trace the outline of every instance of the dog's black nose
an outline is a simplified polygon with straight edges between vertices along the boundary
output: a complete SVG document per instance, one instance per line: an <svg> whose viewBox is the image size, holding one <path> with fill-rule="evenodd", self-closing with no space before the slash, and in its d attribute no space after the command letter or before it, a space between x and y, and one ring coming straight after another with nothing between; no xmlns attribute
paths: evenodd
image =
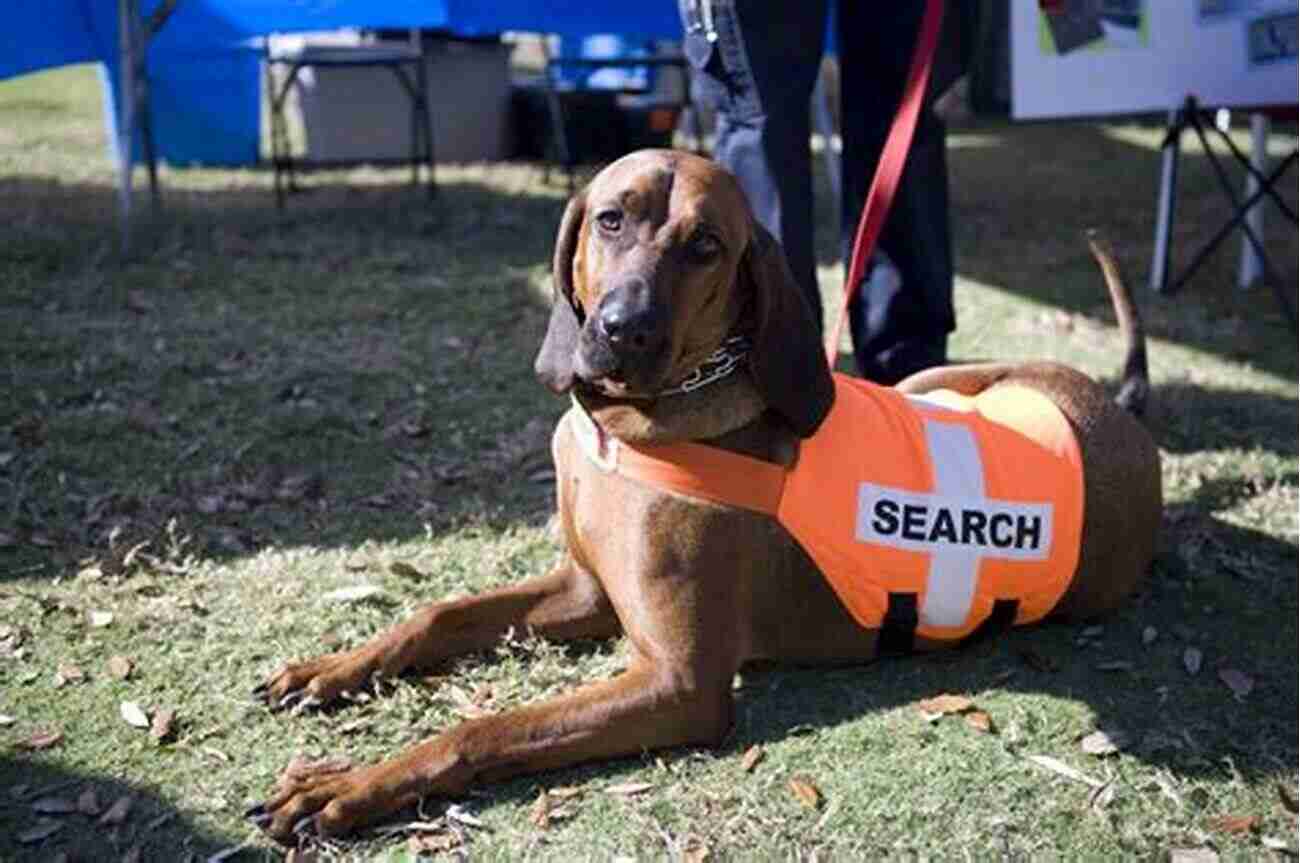
<svg viewBox="0 0 1300 863"><path fill-rule="evenodd" d="M654 349L661 341L665 318L650 303L638 302L634 293L616 291L610 293L600 305L598 324L602 335L615 349L641 352Z"/></svg>

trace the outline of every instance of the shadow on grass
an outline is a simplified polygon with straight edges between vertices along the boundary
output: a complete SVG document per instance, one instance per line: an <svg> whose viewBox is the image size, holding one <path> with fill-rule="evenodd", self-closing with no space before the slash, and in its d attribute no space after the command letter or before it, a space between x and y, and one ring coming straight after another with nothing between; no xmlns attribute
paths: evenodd
<svg viewBox="0 0 1300 863"><path fill-rule="evenodd" d="M436 201L406 187L338 185L319 179L281 215L265 187L167 191L162 218L140 228L134 257L119 267L110 189L49 181L0 181L0 193L17 203L18 217L0 230L0 364L14 395L0 406L0 578L56 573L77 561L148 541L152 550L188 535L190 551L228 560L268 546L348 546L426 536L468 521L499 525L544 521L551 496L545 481L551 425L565 407L532 379L531 363L545 327L544 280L563 194L542 189L521 165L515 193L469 178L443 181Z"/></svg>
<svg viewBox="0 0 1300 863"><path fill-rule="evenodd" d="M1282 457L1296 455L1296 399L1251 390L1219 388L1182 383L1154 385L1151 398L1152 416L1149 424L1157 443L1163 448L1176 454L1237 448L1244 450L1260 449Z"/></svg>
<svg viewBox="0 0 1300 863"><path fill-rule="evenodd" d="M124 859L137 848L140 861L205 860L223 850L240 845L244 838L219 834L197 824L149 790L138 788L102 775L71 771L35 759L0 757L0 787L5 792L0 811L0 857L11 860L54 860L62 852L71 860ZM94 794L98 816L72 810L83 794ZM269 860L276 859L256 849L246 849L236 860ZM124 797L130 797L129 808L116 820L107 812Z"/></svg>

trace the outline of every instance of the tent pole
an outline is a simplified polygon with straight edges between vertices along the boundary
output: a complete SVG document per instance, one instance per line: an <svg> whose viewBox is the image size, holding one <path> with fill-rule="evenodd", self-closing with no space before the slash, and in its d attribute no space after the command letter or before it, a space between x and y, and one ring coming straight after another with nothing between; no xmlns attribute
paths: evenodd
<svg viewBox="0 0 1300 863"><path fill-rule="evenodd" d="M118 191L121 253L125 257L130 247L132 196L133 147L135 120L135 93L134 0L118 0L119 23L119 86L117 134L118 138Z"/></svg>

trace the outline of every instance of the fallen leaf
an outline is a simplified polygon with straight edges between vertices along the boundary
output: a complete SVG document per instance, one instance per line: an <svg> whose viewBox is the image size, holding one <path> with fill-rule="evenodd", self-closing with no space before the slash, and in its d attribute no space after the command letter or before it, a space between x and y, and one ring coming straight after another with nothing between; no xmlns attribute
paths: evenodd
<svg viewBox="0 0 1300 863"><path fill-rule="evenodd" d="M1214 849L1206 847L1196 848L1178 848L1170 849L1169 856L1170 863L1216 863L1220 859L1218 854Z"/></svg>
<svg viewBox="0 0 1300 863"><path fill-rule="evenodd" d="M150 720L148 716L140 706L134 702L128 701L120 702L119 711L122 719L134 727L145 729L150 728Z"/></svg>
<svg viewBox="0 0 1300 863"><path fill-rule="evenodd" d="M710 849L707 843L695 836L688 836L682 843L679 859L684 863L703 863L710 857Z"/></svg>
<svg viewBox="0 0 1300 863"><path fill-rule="evenodd" d="M1219 679L1232 690L1235 698L1244 699L1253 690L1254 684L1253 678L1241 671L1233 668L1221 668L1218 672Z"/></svg>
<svg viewBox="0 0 1300 863"><path fill-rule="evenodd" d="M1129 742L1128 736L1120 730L1098 730L1082 738L1081 747L1085 753L1096 756L1103 756L1113 754L1128 746Z"/></svg>
<svg viewBox="0 0 1300 863"><path fill-rule="evenodd" d="M765 753L761 746L756 744L749 747L744 754L741 761L741 768L746 773L752 772L758 764L765 757Z"/></svg>
<svg viewBox="0 0 1300 863"><path fill-rule="evenodd" d="M391 573L400 576L413 579L423 579L427 576L411 564L401 561L393 561L389 568Z"/></svg>
<svg viewBox="0 0 1300 863"><path fill-rule="evenodd" d="M129 678L134 668L133 662L129 658L119 655L115 655L108 660L107 665L108 673L113 677L119 680L125 680Z"/></svg>
<svg viewBox="0 0 1300 863"><path fill-rule="evenodd" d="M49 749L63 741L62 731L55 729L49 729L35 732L19 744L22 748L34 751Z"/></svg>
<svg viewBox="0 0 1300 863"><path fill-rule="evenodd" d="M324 594L321 599L328 602L355 602L379 596L384 593L380 587L372 585L359 585L351 587L343 588Z"/></svg>
<svg viewBox="0 0 1300 863"><path fill-rule="evenodd" d="M86 676L84 671L76 665L66 664L60 664L57 669L54 680L54 684L56 688L60 687L67 683L76 683L84 681Z"/></svg>
<svg viewBox="0 0 1300 863"><path fill-rule="evenodd" d="M160 743L166 742L174 733L175 711L171 709L162 709L155 712L150 725L150 737Z"/></svg>
<svg viewBox="0 0 1300 863"><path fill-rule="evenodd" d="M529 820L536 827L543 830L548 829L550 825L551 800L546 790L541 790L530 811Z"/></svg>
<svg viewBox="0 0 1300 863"><path fill-rule="evenodd" d="M98 824L106 826L115 826L124 823L128 816L133 804L133 798L129 795L122 795L98 818Z"/></svg>
<svg viewBox="0 0 1300 863"><path fill-rule="evenodd" d="M1280 802L1286 810L1294 814L1300 811L1300 800L1288 784L1279 781L1277 788L1279 794Z"/></svg>
<svg viewBox="0 0 1300 863"><path fill-rule="evenodd" d="M566 786L552 788L547 790L548 796L557 800L566 800L578 797L583 794L583 789L579 787Z"/></svg>
<svg viewBox="0 0 1300 863"><path fill-rule="evenodd" d="M89 612L88 619L91 626L97 628L102 628L111 625L114 619L114 613L107 611L98 610Z"/></svg>
<svg viewBox="0 0 1300 863"><path fill-rule="evenodd" d="M822 794L815 784L807 777L797 775L790 778L788 785L789 789L799 802L805 806L814 809L820 808L823 799Z"/></svg>
<svg viewBox="0 0 1300 863"><path fill-rule="evenodd" d="M1088 776L1053 757L1044 755L1027 755L1027 759L1065 778L1085 784L1095 788L1102 787L1105 783Z"/></svg>
<svg viewBox="0 0 1300 863"><path fill-rule="evenodd" d="M41 818L33 826L17 834L16 839L21 844L33 844L42 841L62 829L63 823L53 819Z"/></svg>
<svg viewBox="0 0 1300 863"><path fill-rule="evenodd" d="M1284 853L1292 857L1296 856L1293 850L1286 841L1274 836L1263 836L1259 839L1263 846L1271 850Z"/></svg>
<svg viewBox="0 0 1300 863"><path fill-rule="evenodd" d="M1196 675L1201 668L1203 659L1203 654L1198 648L1192 647L1187 647L1184 651L1182 659L1185 668L1190 675Z"/></svg>
<svg viewBox="0 0 1300 863"><path fill-rule="evenodd" d="M1232 834L1250 833L1258 826L1259 817L1251 815L1221 815L1209 819L1207 823L1210 828L1217 831Z"/></svg>
<svg viewBox="0 0 1300 863"><path fill-rule="evenodd" d="M76 804L70 799L59 797L42 797L32 802L32 808L36 813L46 815L56 815L69 814L76 811Z"/></svg>
<svg viewBox="0 0 1300 863"><path fill-rule="evenodd" d="M15 724L17 721L16 717L5 714L0 714L0 727L6 727Z"/></svg>
<svg viewBox="0 0 1300 863"><path fill-rule="evenodd" d="M643 793L654 788L653 783L641 782L630 782L606 786L603 790L607 793L624 796L629 796Z"/></svg>
<svg viewBox="0 0 1300 863"><path fill-rule="evenodd" d="M966 696L950 694L942 694L929 698L923 699L916 704L918 708L927 721L934 721L945 715L964 712L974 707L973 700Z"/></svg>
<svg viewBox="0 0 1300 863"><path fill-rule="evenodd" d="M91 816L97 816L101 813L102 808L95 788L91 787L82 791L77 800L77 811L84 815Z"/></svg>
<svg viewBox="0 0 1300 863"><path fill-rule="evenodd" d="M987 712L980 710L974 710L965 714L964 718L968 726L983 733L996 733L995 727L990 716Z"/></svg>
<svg viewBox="0 0 1300 863"><path fill-rule="evenodd" d="M427 852L434 854L453 850L463 844L463 839L458 835L450 831L442 831L434 833L420 833L410 836L407 841L407 848L412 854L419 855Z"/></svg>

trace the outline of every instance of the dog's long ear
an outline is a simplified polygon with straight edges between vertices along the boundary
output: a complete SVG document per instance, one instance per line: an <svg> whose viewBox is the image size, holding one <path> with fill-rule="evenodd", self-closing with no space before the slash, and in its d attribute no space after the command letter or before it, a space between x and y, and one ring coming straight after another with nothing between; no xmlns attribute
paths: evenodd
<svg viewBox="0 0 1300 863"><path fill-rule="evenodd" d="M821 341L820 332L809 304L790 272L780 245L765 228L755 222L750 243L741 262L741 280L749 282L754 311L755 335L750 357L750 368L759 390L769 407L785 418L793 430L802 437L809 437L824 419L834 400L834 386Z"/></svg>
<svg viewBox="0 0 1300 863"><path fill-rule="evenodd" d="M573 276L574 258L586 208L585 190L572 197L565 210L557 236L553 259L553 292L551 312L547 332L534 364L535 375L553 392L560 394L570 391L574 378L574 357L578 342L580 326L575 306Z"/></svg>

